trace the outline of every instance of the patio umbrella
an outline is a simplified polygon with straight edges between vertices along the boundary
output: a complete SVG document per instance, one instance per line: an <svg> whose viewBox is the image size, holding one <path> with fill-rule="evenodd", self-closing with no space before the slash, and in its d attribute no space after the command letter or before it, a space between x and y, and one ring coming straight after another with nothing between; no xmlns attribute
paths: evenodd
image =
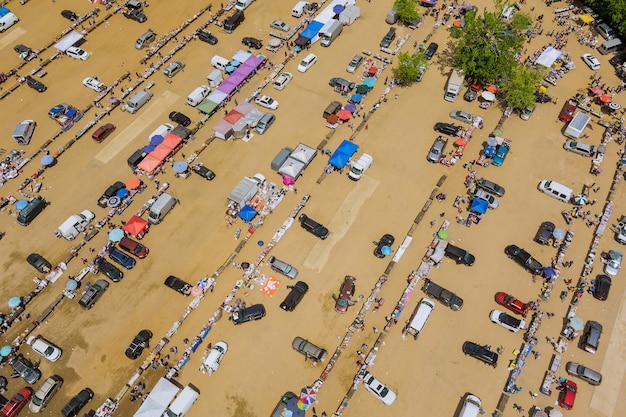
<svg viewBox="0 0 626 417"><path fill-rule="evenodd" d="M25 208L28 204L28 201L26 200L18 200L15 205L15 207L17 210L21 210Z"/></svg>
<svg viewBox="0 0 626 417"><path fill-rule="evenodd" d="M126 188L122 188L116 192L116 196L120 198L124 198L124 197L128 196L129 192Z"/></svg>
<svg viewBox="0 0 626 417"><path fill-rule="evenodd" d="M338 15L339 14L344 10L344 6L339 4L338 4L333 7L333 13Z"/></svg>
<svg viewBox="0 0 626 417"><path fill-rule="evenodd" d="M437 234L437 236L441 239L448 239L449 235L449 232L446 230L440 230Z"/></svg>
<svg viewBox="0 0 626 417"><path fill-rule="evenodd" d="M371 88L364 84L360 84L362 85L357 86L356 91L356 93L361 94L366 94L370 89Z"/></svg>
<svg viewBox="0 0 626 417"><path fill-rule="evenodd" d="M563 417L563 413L559 410L555 408L554 408L550 410L549 416L552 417Z"/></svg>
<svg viewBox="0 0 626 417"><path fill-rule="evenodd" d="M483 152L485 156L489 157L493 157L495 154L495 148L491 146L488 146L484 148Z"/></svg>
<svg viewBox="0 0 626 417"><path fill-rule="evenodd" d="M575 204L579 205L583 205L587 203L587 198L583 195L576 195L574 198L574 200Z"/></svg>
<svg viewBox="0 0 626 417"><path fill-rule="evenodd" d="M556 270L554 268L550 267L544 267L542 270L543 275L547 278L550 278L555 276L558 274Z"/></svg>
<svg viewBox="0 0 626 417"><path fill-rule="evenodd" d="M0 356L4 356L5 357L12 353L12 347L8 345L4 345L0 350Z"/></svg>
<svg viewBox="0 0 626 417"><path fill-rule="evenodd" d="M611 97L607 95L604 94L599 97L600 102L607 103L611 101Z"/></svg>
<svg viewBox="0 0 626 417"><path fill-rule="evenodd" d="M536 410L534 414L533 413L533 417L548 417L548 415L542 410Z"/></svg>
<svg viewBox="0 0 626 417"><path fill-rule="evenodd" d="M464 146L466 144L466 140L462 138L458 138L457 140L456 138L455 145L460 146Z"/></svg>
<svg viewBox="0 0 626 417"><path fill-rule="evenodd" d="M552 233L554 238L558 240L562 240L565 237L566 233L564 229L557 228Z"/></svg>
<svg viewBox="0 0 626 417"><path fill-rule="evenodd" d="M620 109L621 107L620 103L612 102L608 104L608 106L610 109L615 111Z"/></svg>
<svg viewBox="0 0 626 417"><path fill-rule="evenodd" d="M78 282L73 279L69 279L67 283L66 284L66 289L71 291L76 289L78 286Z"/></svg>
<svg viewBox="0 0 626 417"><path fill-rule="evenodd" d="M234 72L235 68L235 67L231 65L227 65L225 68L225 71L230 74L230 73Z"/></svg>
<svg viewBox="0 0 626 417"><path fill-rule="evenodd" d="M584 327L584 323L582 319L578 317L574 316L569 319L569 325L576 331L582 330Z"/></svg>
<svg viewBox="0 0 626 417"><path fill-rule="evenodd" d="M354 113L356 111L357 107L356 105L352 103L348 103L344 108L346 110L351 111L349 112Z"/></svg>
<svg viewBox="0 0 626 417"><path fill-rule="evenodd" d="M40 161L43 166L49 166L53 164L55 160L53 156L49 155L44 155L41 159Z"/></svg>
<svg viewBox="0 0 626 417"><path fill-rule="evenodd" d="M269 41L268 42L268 46L273 47L275 48L280 46L281 44L281 40L276 38L274 38Z"/></svg>
<svg viewBox="0 0 626 417"><path fill-rule="evenodd" d="M497 86L492 84L490 84L484 89L487 91L494 93L497 91Z"/></svg>
<svg viewBox="0 0 626 417"><path fill-rule="evenodd" d="M191 295L195 297L197 297L203 294L204 292L201 286L194 286L191 291Z"/></svg>
<svg viewBox="0 0 626 417"><path fill-rule="evenodd" d="M141 149L145 152L149 153L153 151L156 147L156 145L150 144L148 145L146 145Z"/></svg>
<svg viewBox="0 0 626 417"><path fill-rule="evenodd" d="M113 208L117 207L121 204L121 200L120 197L116 196L113 196L108 199L106 204L107 206L108 207Z"/></svg>
<svg viewBox="0 0 626 417"><path fill-rule="evenodd" d="M150 138L150 144L155 146L155 147L163 142L163 136L159 135L155 135Z"/></svg>
<svg viewBox="0 0 626 417"><path fill-rule="evenodd" d="M486 141L487 145L494 147L497 146L498 142L498 141L495 137L491 136Z"/></svg>
<svg viewBox="0 0 626 417"><path fill-rule="evenodd" d="M482 98L487 101L494 101L495 99L496 98L494 93L490 91L483 91L481 95Z"/></svg>
<svg viewBox="0 0 626 417"><path fill-rule="evenodd" d="M119 242L124 236L124 232L123 230L118 228L119 229L114 229L110 231L108 235L108 239L113 242Z"/></svg>
<svg viewBox="0 0 626 417"><path fill-rule="evenodd" d="M373 75L374 75L378 72L378 68L374 67L370 67L368 70L368 74Z"/></svg>
<svg viewBox="0 0 626 417"><path fill-rule="evenodd" d="M383 246L381 249L382 254L386 256L391 255L393 253L393 249L389 246Z"/></svg>
<svg viewBox="0 0 626 417"><path fill-rule="evenodd" d="M327 117L327 122L331 124L334 124L338 122L339 118L337 115L333 114L332 114Z"/></svg>
<svg viewBox="0 0 626 417"><path fill-rule="evenodd" d="M372 77L368 77L363 80L363 85L365 85L371 88L376 84L376 78Z"/></svg>
<svg viewBox="0 0 626 417"><path fill-rule="evenodd" d="M492 132L492 134L495 136L501 136L503 134L502 130L498 129L497 129Z"/></svg>
<svg viewBox="0 0 626 417"><path fill-rule="evenodd" d="M138 188L141 184L141 180L138 178L134 177L126 181L125 185L127 189L132 190Z"/></svg>
<svg viewBox="0 0 626 417"><path fill-rule="evenodd" d="M179 174L183 173L188 170L188 165L184 162L175 162L173 168L174 172Z"/></svg>
<svg viewBox="0 0 626 417"><path fill-rule="evenodd" d="M591 92L596 95L601 95L602 93L602 89L600 87L596 86L596 87L591 88Z"/></svg>
<svg viewBox="0 0 626 417"><path fill-rule="evenodd" d="M351 97L350 101L354 102L355 103L359 103L362 99L362 95L360 94L353 94Z"/></svg>
<svg viewBox="0 0 626 417"><path fill-rule="evenodd" d="M16 296L11 298L10 298L8 302L8 307L12 309L15 308L16 308L21 305L22 302L21 297Z"/></svg>
<svg viewBox="0 0 626 417"><path fill-rule="evenodd" d="M350 119L352 115L349 111L344 109L344 110L339 111L337 115L341 121L342 120L345 121Z"/></svg>
<svg viewBox="0 0 626 417"><path fill-rule="evenodd" d="M300 394L299 400L299 404L301 403L305 406L304 410L305 409L316 401L316 392L313 388L305 387Z"/></svg>

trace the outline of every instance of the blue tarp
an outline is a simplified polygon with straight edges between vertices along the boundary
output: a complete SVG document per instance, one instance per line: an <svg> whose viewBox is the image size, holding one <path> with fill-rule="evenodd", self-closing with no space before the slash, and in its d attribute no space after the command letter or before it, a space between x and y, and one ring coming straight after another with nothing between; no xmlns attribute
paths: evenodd
<svg viewBox="0 0 626 417"><path fill-rule="evenodd" d="M333 167L340 169L344 167L347 163L350 158L356 153L358 149L358 145L348 140L344 140L332 155L329 162Z"/></svg>
<svg viewBox="0 0 626 417"><path fill-rule="evenodd" d="M489 204L488 201L484 200L480 198L474 198L471 206L470 211L480 214L482 214L486 213Z"/></svg>
<svg viewBox="0 0 626 417"><path fill-rule="evenodd" d="M238 214L240 218L247 222L251 221L257 214L256 210L250 206L246 205L240 210Z"/></svg>
<svg viewBox="0 0 626 417"><path fill-rule="evenodd" d="M301 36L310 40L314 38L325 24L322 23L314 20L306 27L300 35Z"/></svg>

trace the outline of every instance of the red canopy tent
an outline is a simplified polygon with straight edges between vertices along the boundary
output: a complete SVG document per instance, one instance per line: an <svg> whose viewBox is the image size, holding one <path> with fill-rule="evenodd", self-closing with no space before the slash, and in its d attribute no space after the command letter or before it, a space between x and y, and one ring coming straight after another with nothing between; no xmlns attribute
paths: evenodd
<svg viewBox="0 0 626 417"><path fill-rule="evenodd" d="M142 239L144 235L148 232L149 228L149 222L136 215L133 215L126 223L122 228L126 233L138 239Z"/></svg>
<svg viewBox="0 0 626 417"><path fill-rule="evenodd" d="M236 110L232 110L224 117L224 121L225 120L231 124L235 124L240 118L244 116L243 114Z"/></svg>
<svg viewBox="0 0 626 417"><path fill-rule="evenodd" d="M165 137L163 141L159 146L167 147L168 148L172 150L177 148L176 147L184 140L182 138L175 134L170 132Z"/></svg>
<svg viewBox="0 0 626 417"><path fill-rule="evenodd" d="M162 160L150 154L144 158L140 163L138 166L138 168L148 173L152 173L153 172L158 168L162 161Z"/></svg>

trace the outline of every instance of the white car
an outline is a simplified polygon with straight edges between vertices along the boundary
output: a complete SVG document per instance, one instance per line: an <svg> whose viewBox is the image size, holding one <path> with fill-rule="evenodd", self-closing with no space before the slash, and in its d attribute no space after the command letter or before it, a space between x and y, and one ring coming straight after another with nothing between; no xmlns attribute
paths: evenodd
<svg viewBox="0 0 626 417"><path fill-rule="evenodd" d="M526 324L525 320L518 319L498 310L492 310L490 314L490 320L494 323L498 324L512 332L516 332L524 328Z"/></svg>
<svg viewBox="0 0 626 417"><path fill-rule="evenodd" d="M300 72L305 72L313 66L317 61L317 57L315 54L311 53L305 57L300 63L296 69Z"/></svg>
<svg viewBox="0 0 626 417"><path fill-rule="evenodd" d="M52 362L56 361L60 358L62 354L62 350L47 340L40 336L30 336L27 340L27 344L30 345L35 352Z"/></svg>
<svg viewBox="0 0 626 417"><path fill-rule="evenodd" d="M599 60L593 55L589 53L586 53L582 55L582 59L585 64L591 69L595 71L599 70L601 66Z"/></svg>
<svg viewBox="0 0 626 417"><path fill-rule="evenodd" d="M499 201L497 198L483 190L476 188L473 193L474 198L479 198L484 200L488 202L489 203L488 208L491 209L497 209L499 206Z"/></svg>
<svg viewBox="0 0 626 417"><path fill-rule="evenodd" d="M80 48L76 47L69 47L65 52L67 56L77 59L85 61L90 57L90 54L86 51Z"/></svg>
<svg viewBox="0 0 626 417"><path fill-rule="evenodd" d="M275 19L277 20L272 20L270 23L270 27L274 29L280 30L285 32L289 32L290 28L290 25L286 23L281 20Z"/></svg>
<svg viewBox="0 0 626 417"><path fill-rule="evenodd" d="M605 266L604 271L608 276L615 277L620 269L623 256L622 252L615 250L610 250L608 254L608 260Z"/></svg>
<svg viewBox="0 0 626 417"><path fill-rule="evenodd" d="M224 356L228 349L227 343L223 341L218 341L212 348L208 355L204 360L202 364L204 368L210 375L218 369Z"/></svg>
<svg viewBox="0 0 626 417"><path fill-rule="evenodd" d="M255 103L261 106L272 110L276 110L279 106L279 102L266 95L265 95L258 97L255 99Z"/></svg>
<svg viewBox="0 0 626 417"><path fill-rule="evenodd" d="M392 405L396 398L396 394L392 391L385 385L368 372L364 377L363 381L365 388L373 394L378 398L385 404L389 406Z"/></svg>
<svg viewBox="0 0 626 417"><path fill-rule="evenodd" d="M293 77L292 73L287 72L283 72L277 77L273 83L273 87L278 90L283 90Z"/></svg>
<svg viewBox="0 0 626 417"><path fill-rule="evenodd" d="M88 77L83 80L83 85L97 92L101 92L106 89L106 86L96 78Z"/></svg>

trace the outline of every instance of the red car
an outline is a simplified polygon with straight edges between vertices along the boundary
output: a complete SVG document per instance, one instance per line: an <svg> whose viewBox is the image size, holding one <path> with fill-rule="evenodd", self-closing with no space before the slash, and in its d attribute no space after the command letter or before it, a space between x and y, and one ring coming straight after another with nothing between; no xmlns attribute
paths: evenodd
<svg viewBox="0 0 626 417"><path fill-rule="evenodd" d="M527 314L530 309L530 305L528 303L524 303L512 296L504 292L498 292L495 296L495 301L499 304L505 307L511 311L517 314L524 316Z"/></svg>
<svg viewBox="0 0 626 417"><path fill-rule="evenodd" d="M573 408L577 392L577 387L576 383L570 380L566 380L561 386L561 390L559 394L558 401L559 406L568 410L570 410Z"/></svg>
<svg viewBox="0 0 626 417"><path fill-rule="evenodd" d="M569 100L568 101L564 106L559 116L559 120L563 122L569 122L573 119L573 115L578 105L577 101Z"/></svg>
<svg viewBox="0 0 626 417"><path fill-rule="evenodd" d="M355 288L355 283L356 279L351 276L346 276L340 288L339 295L334 297L336 302L335 305L335 311L341 314L345 313L350 305L351 301L351 297L354 296Z"/></svg>
<svg viewBox="0 0 626 417"><path fill-rule="evenodd" d="M110 123L106 123L108 124L103 125L96 130L92 135L92 139L99 143L101 142L109 136L116 128L116 126Z"/></svg>
<svg viewBox="0 0 626 417"><path fill-rule="evenodd" d="M13 417L17 416L22 409L28 402L33 394L33 389L29 387L24 387L17 392L4 406L0 412L0 417Z"/></svg>

